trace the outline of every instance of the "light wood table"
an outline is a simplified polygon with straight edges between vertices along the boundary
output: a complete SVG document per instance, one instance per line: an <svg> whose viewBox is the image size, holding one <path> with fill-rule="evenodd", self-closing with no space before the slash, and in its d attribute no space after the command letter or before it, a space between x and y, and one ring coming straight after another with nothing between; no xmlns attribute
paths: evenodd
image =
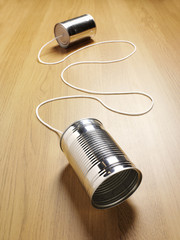
<svg viewBox="0 0 180 240"><path fill-rule="evenodd" d="M87 1L78 0L26 1L8 0L1 3L0 45L1 67L0 90L0 119L1 123L0 156L0 240L71 240L108 239L153 240L180 239L180 65L180 4L179 0L153 1L127 0ZM88 12L95 18L97 25L97 32L94 42L113 39L123 39L133 41L137 46L137 52L128 60L120 63L105 65L84 65L70 69L65 75L69 82L85 88L103 91L122 91L135 90L144 91L152 95L155 101L154 109L147 114L139 117L130 117L116 114L108 111L95 101L86 99L62 101L47 105L40 112L41 116L49 123L58 128L63 130L76 120L87 117L93 117L99 119L143 174L143 181L138 190L124 203L114 208L105 210L98 210L93 208L87 195L59 147L59 137L38 122L35 113L35 108L42 101L49 98L66 95L81 94L62 83L60 76L61 70L71 62L92 59L110 59L124 56L132 49L124 44L113 44L96 47L73 56L62 64L51 66L42 65L37 62L37 53L41 46L53 37L53 26L58 22L78 16ZM109 105L120 110L129 111L138 111L143 110L149 106L149 101L141 96L99 96ZM54 42L43 51L43 59L53 61L61 58L80 46L76 46L68 50L63 50Z"/></svg>

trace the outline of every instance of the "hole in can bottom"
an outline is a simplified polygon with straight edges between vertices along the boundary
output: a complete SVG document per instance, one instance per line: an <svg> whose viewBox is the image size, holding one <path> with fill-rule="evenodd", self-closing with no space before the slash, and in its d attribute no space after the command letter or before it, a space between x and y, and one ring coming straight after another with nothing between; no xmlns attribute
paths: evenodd
<svg viewBox="0 0 180 240"><path fill-rule="evenodd" d="M141 172L136 169L127 169L115 174L107 179L102 183L100 185L95 191L92 197L92 205L97 208L102 209L109 208L114 206L122 202L128 198L138 187L140 184L142 179L142 175Z"/></svg>

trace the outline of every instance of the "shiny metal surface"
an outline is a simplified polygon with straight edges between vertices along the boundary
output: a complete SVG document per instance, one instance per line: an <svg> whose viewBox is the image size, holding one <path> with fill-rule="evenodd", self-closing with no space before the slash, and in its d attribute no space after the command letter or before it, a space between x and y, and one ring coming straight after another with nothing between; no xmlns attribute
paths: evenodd
<svg viewBox="0 0 180 240"><path fill-rule="evenodd" d="M66 48L70 46L72 44L78 41L83 40L90 38L93 38L96 32L96 26L95 22L93 18L90 14L86 14L63 22L57 23L54 28L54 31L55 37L58 37L57 40L58 43L61 47Z"/></svg>
<svg viewBox="0 0 180 240"><path fill-rule="evenodd" d="M61 138L60 142L60 146L85 188L91 199L92 204L94 207L102 209L112 207L120 203L126 199L136 190L140 183L142 178L141 172L131 163L126 155L104 128L101 122L96 119L89 118L83 119L76 122L66 129Z"/></svg>

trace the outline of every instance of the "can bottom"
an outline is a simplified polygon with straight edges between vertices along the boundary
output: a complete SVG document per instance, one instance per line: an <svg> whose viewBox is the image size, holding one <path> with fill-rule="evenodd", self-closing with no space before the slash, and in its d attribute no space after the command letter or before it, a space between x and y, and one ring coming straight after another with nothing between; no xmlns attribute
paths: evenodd
<svg viewBox="0 0 180 240"><path fill-rule="evenodd" d="M56 39L56 40L61 47L63 48L67 48L69 46L70 42L70 38L69 34L67 30L61 23L57 23L54 28L54 32Z"/></svg>

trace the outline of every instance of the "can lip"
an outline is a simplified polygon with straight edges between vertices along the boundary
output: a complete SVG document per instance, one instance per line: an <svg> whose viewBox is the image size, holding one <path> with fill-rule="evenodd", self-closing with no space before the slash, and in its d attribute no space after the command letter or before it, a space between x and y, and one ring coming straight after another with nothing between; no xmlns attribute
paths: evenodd
<svg viewBox="0 0 180 240"><path fill-rule="evenodd" d="M89 16L92 21L93 19L95 26L96 29L96 23L92 15L88 13L89 14L84 14L85 16ZM82 16L83 16L83 15L82 14Z"/></svg>
<svg viewBox="0 0 180 240"><path fill-rule="evenodd" d="M70 127L74 125L79 122L85 121L86 120L95 121L100 123L101 126L102 124L103 123L99 120L95 118L82 118L82 119L75 121L69 126L65 129L61 136L60 141L60 147L63 152L62 145L61 147L62 140L64 136L64 135Z"/></svg>
<svg viewBox="0 0 180 240"><path fill-rule="evenodd" d="M93 20L93 21L95 25L96 28L96 24L94 19L92 15L88 13L75 17L71 18L72 19L67 19L59 23L65 23L65 22L73 20L79 18L87 16L89 17L89 19Z"/></svg>
<svg viewBox="0 0 180 240"><path fill-rule="evenodd" d="M89 16L89 18L93 21L94 25L93 34L91 35L91 39L92 38L96 35L97 27L95 20L92 15L88 13L89 14L85 14L81 16Z"/></svg>
<svg viewBox="0 0 180 240"><path fill-rule="evenodd" d="M138 180L131 190L130 190L128 194L127 194L122 198L106 205L99 205L94 202L93 197L96 191L104 182L103 182L92 192L91 197L91 203L95 208L100 209L105 209L114 207L118 205L128 199L137 189L141 183L142 181L142 173L138 168L134 167L128 167L124 169L121 172L123 171L132 170L136 171L138 175ZM119 173L119 172L114 173L113 175L109 175L105 180L105 182L108 178L109 179L113 176Z"/></svg>

